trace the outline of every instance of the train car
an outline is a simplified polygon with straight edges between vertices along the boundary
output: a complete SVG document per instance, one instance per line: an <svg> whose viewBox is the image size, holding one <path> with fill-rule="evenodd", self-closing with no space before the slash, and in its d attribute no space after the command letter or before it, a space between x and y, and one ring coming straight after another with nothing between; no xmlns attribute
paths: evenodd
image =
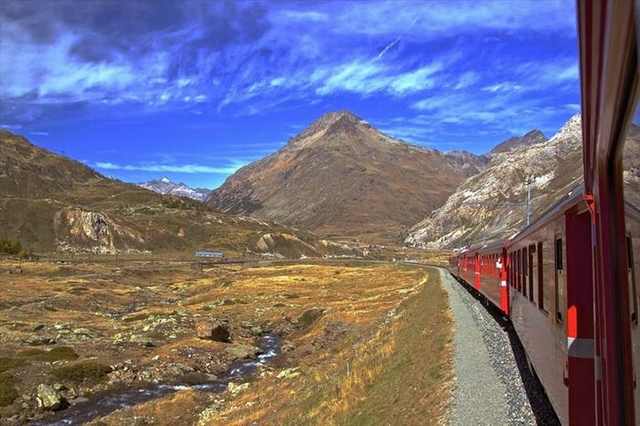
<svg viewBox="0 0 640 426"><path fill-rule="evenodd" d="M632 183L638 169L625 167L622 153L637 145L637 138L627 138L639 123L637 110L640 81L638 69L640 13L637 3L631 0L577 1L578 30L579 34L583 160L585 191L592 196L592 214L593 280L585 285L585 291L595 295L594 306L596 377L596 415L591 423L610 425L639 423L640 409L636 372L640 365L638 354L638 331L632 317L634 306L637 302L633 295L633 275L636 262L631 258L637 237L635 214L628 205L638 193L638 185L623 185L623 181Z"/></svg>
<svg viewBox="0 0 640 426"><path fill-rule="evenodd" d="M540 379L562 424L597 424L602 425L639 424L640 400L637 372L640 367L640 296L637 283L640 267L640 122L639 21L640 8L635 10L632 0L606 1L598 2L578 1L578 26L580 38L580 66L584 185L560 200L538 220L503 244L501 271L509 283L506 310L525 349L530 364ZM459 253L456 259L458 275L496 304L496 271L492 264L501 247L497 246L472 246Z"/></svg>
<svg viewBox="0 0 640 426"><path fill-rule="evenodd" d="M528 357L529 362L543 385L559 419L565 424L588 424L594 419L593 404L587 404L595 398L593 387L593 328L592 293L584 290L584 283L592 280L590 235L591 231L591 218L588 198L581 187L575 189L544 213L541 218L510 239L506 244L506 248L511 267L509 273L511 320Z"/></svg>
<svg viewBox="0 0 640 426"><path fill-rule="evenodd" d="M472 286L486 298L490 302L503 312L505 315L509 315L509 293L506 274L507 268L506 252L504 248L504 242L500 240L471 246L458 253L453 262L457 267L454 273Z"/></svg>

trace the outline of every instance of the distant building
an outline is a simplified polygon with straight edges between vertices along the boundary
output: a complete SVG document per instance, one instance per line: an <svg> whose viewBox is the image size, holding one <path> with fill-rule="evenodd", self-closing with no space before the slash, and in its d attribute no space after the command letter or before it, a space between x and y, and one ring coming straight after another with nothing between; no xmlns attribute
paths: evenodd
<svg viewBox="0 0 640 426"><path fill-rule="evenodd" d="M220 258L224 257L224 253L219 251L205 250L199 250L194 253L194 256L197 257L216 258Z"/></svg>

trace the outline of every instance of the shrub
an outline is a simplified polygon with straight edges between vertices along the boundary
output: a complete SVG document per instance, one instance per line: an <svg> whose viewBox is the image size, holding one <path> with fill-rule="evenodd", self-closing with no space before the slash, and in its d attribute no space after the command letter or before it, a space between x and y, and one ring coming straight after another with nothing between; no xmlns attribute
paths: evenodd
<svg viewBox="0 0 640 426"><path fill-rule="evenodd" d="M57 347L48 351L44 351L39 349L29 349L22 351L18 353L18 357L32 360L52 362L62 360L74 360L78 359L78 355L72 348L68 347Z"/></svg>
<svg viewBox="0 0 640 426"><path fill-rule="evenodd" d="M22 246L20 242L16 240L0 239L0 254L17 255L22 252Z"/></svg>
<svg viewBox="0 0 640 426"><path fill-rule="evenodd" d="M26 364L25 360L4 357L0 357L0 373L19 367Z"/></svg>
<svg viewBox="0 0 640 426"><path fill-rule="evenodd" d="M14 378L7 374L3 374L5 375L0 375L0 406L7 406L11 404L18 397L18 393L15 386Z"/></svg>
<svg viewBox="0 0 640 426"><path fill-rule="evenodd" d="M70 381L75 383L90 382L99 382L104 380L108 374L112 371L110 367L95 361L85 361L57 368L52 371L53 376L62 381Z"/></svg>

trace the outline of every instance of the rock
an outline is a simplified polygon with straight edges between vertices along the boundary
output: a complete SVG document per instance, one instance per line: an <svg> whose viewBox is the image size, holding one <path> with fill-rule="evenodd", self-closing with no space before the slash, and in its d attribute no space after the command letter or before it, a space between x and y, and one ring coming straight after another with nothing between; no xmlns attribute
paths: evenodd
<svg viewBox="0 0 640 426"><path fill-rule="evenodd" d="M43 324L39 324L37 325L33 328L34 333L35 332L45 329L45 325Z"/></svg>
<svg viewBox="0 0 640 426"><path fill-rule="evenodd" d="M303 312L300 316L297 321L299 326L304 329L309 327L319 319L324 314L325 310L323 309L314 307L307 310Z"/></svg>
<svg viewBox="0 0 640 426"><path fill-rule="evenodd" d="M140 335L131 335L129 339L130 342L139 344L145 347L154 347L155 345L154 341L151 339L147 337Z"/></svg>
<svg viewBox="0 0 640 426"><path fill-rule="evenodd" d="M222 342L230 342L231 338L230 331L228 325L224 323L219 321L205 320L198 320L195 326L197 338L212 340Z"/></svg>
<svg viewBox="0 0 640 426"><path fill-rule="evenodd" d="M255 336L259 336L263 334L264 333L263 329L259 326L253 326L255 327L251 327L251 333Z"/></svg>
<svg viewBox="0 0 640 426"><path fill-rule="evenodd" d="M255 356L260 353L260 349L254 346L243 344L235 344L226 348L225 347L225 352L230 355L235 359L250 358Z"/></svg>
<svg viewBox="0 0 640 426"><path fill-rule="evenodd" d="M233 382L229 382L227 388L227 389L231 394L235 395L249 388L249 383L246 383L238 385Z"/></svg>
<svg viewBox="0 0 640 426"><path fill-rule="evenodd" d="M50 337L44 336L32 336L25 341L27 344L33 346L52 345L56 343L56 340Z"/></svg>
<svg viewBox="0 0 640 426"><path fill-rule="evenodd" d="M65 408L68 404L65 398L61 396L59 392L55 390L52 386L44 384L40 384L37 389L36 394L37 403L40 408L48 410L59 410Z"/></svg>

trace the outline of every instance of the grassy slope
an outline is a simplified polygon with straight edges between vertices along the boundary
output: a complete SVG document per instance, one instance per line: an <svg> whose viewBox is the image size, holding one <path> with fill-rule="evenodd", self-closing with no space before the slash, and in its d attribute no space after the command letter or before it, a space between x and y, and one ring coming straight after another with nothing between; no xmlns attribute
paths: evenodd
<svg viewBox="0 0 640 426"><path fill-rule="evenodd" d="M406 303L395 337L395 352L383 362L381 372L365 389L362 401L340 417L338 423L350 425L409 424L422 425L437 424L439 419L445 414L448 401L448 388L446 384L451 377L450 369L449 346L451 339L451 320L449 316L446 295L441 287L434 282L438 274L430 273L430 285L425 286L419 296Z"/></svg>
<svg viewBox="0 0 640 426"><path fill-rule="evenodd" d="M439 284L437 271L429 270L423 285L417 287L417 291L382 321L346 339L339 347L325 353L300 369L302 375L288 380L280 380L269 377L259 380L256 385L263 397L247 391L219 417L212 418L207 424L245 425L254 422L271 425L370 425L407 424L426 425L440 423L445 416L450 399L452 323L449 314L446 294Z"/></svg>

